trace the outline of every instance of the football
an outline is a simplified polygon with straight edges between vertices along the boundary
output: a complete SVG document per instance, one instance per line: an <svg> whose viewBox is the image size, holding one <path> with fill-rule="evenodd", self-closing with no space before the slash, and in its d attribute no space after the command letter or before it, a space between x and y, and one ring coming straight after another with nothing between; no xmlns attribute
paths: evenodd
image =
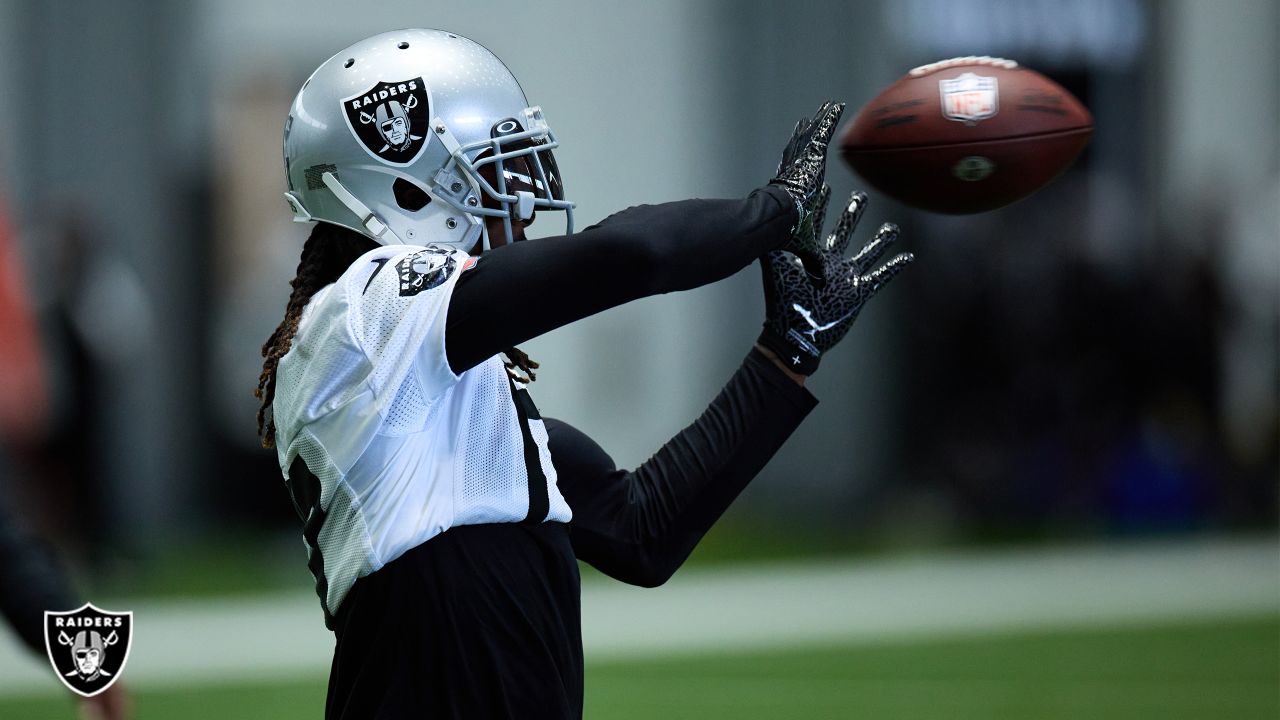
<svg viewBox="0 0 1280 720"><path fill-rule="evenodd" d="M908 205L940 213L959 214L983 212L1007 205L1036 192L1068 168L1087 144L1094 128L1091 114L1074 96L1052 80L1011 60L987 57L961 57L917 67L866 104L842 133L840 144L843 158L870 186Z"/></svg>

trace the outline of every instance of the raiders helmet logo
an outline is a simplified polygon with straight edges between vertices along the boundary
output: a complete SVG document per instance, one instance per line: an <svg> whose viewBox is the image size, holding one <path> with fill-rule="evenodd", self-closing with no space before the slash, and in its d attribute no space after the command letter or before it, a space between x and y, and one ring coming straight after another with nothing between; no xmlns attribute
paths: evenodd
<svg viewBox="0 0 1280 720"><path fill-rule="evenodd" d="M454 271L456 264L451 250L435 246L429 246L424 249L407 256L397 262L396 267L399 278L399 296L413 296L442 284Z"/></svg>
<svg viewBox="0 0 1280 720"><path fill-rule="evenodd" d="M344 115L351 131L371 156L391 165L407 165L415 161L429 140L429 100L423 79L418 77L394 82L381 82L366 91L343 100Z"/></svg>
<svg viewBox="0 0 1280 720"><path fill-rule="evenodd" d="M44 616L44 628L47 654L58 677L73 692L86 697L91 697L104 691L117 681L127 661L131 646L133 612L106 612L89 603L76 610L67 612L45 611Z"/></svg>

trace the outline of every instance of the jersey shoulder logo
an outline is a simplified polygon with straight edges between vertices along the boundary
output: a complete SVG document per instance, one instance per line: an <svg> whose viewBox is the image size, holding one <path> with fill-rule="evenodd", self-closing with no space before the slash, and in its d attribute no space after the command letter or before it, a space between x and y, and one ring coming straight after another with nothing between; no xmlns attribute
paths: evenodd
<svg viewBox="0 0 1280 720"><path fill-rule="evenodd" d="M451 250L435 246L430 246L401 258L396 265L399 281L399 296L414 296L422 292L439 286L455 271L456 263Z"/></svg>
<svg viewBox="0 0 1280 720"><path fill-rule="evenodd" d="M390 82L380 82L363 92L342 100L344 116L351 131L371 156L387 164L402 166L414 162L429 142L429 99L424 81L420 77Z"/></svg>
<svg viewBox="0 0 1280 720"><path fill-rule="evenodd" d="M49 658L58 677L70 690L85 697L91 697L104 691L117 681L126 664L131 646L133 613L105 611L87 603L77 610L64 612L45 611L44 616L45 645Z"/></svg>

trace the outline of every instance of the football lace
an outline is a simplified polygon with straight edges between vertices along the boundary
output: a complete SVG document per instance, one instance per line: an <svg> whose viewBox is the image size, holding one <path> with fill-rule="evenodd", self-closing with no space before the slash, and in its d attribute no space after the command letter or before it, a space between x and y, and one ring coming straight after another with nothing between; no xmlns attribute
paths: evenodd
<svg viewBox="0 0 1280 720"><path fill-rule="evenodd" d="M1011 69L1018 67L1018 63L1012 60L988 56L964 56L935 62L917 67L909 71L909 77L920 77L941 70L953 67L967 65L983 65Z"/></svg>

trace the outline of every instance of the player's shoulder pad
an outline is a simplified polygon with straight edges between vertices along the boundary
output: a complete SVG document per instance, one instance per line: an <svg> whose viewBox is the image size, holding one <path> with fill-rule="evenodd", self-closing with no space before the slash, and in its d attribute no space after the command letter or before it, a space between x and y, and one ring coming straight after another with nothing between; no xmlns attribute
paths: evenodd
<svg viewBox="0 0 1280 720"><path fill-rule="evenodd" d="M469 257L465 252L438 245L417 246L409 245L390 245L373 249L359 258L353 265L352 290L362 295L369 293L371 287L376 285L402 297L412 297L440 286L456 273L466 268ZM383 276L389 273L396 279L394 284L387 283Z"/></svg>

